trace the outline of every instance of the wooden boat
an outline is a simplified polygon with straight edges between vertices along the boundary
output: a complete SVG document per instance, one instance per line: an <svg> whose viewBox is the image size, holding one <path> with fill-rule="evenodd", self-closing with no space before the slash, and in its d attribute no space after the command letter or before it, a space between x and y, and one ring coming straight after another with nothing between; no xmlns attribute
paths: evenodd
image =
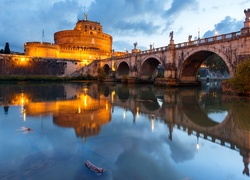
<svg viewBox="0 0 250 180"><path fill-rule="evenodd" d="M104 169L96 166L97 165L92 164L88 159L85 163L86 167L90 169L92 171L98 173L103 173L104 171Z"/></svg>

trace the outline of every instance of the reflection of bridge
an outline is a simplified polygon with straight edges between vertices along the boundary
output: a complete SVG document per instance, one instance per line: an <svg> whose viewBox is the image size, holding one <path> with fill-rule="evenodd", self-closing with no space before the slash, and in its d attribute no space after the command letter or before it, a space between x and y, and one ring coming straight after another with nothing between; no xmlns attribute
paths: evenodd
<svg viewBox="0 0 250 180"><path fill-rule="evenodd" d="M250 57L250 9L244 11L246 16L243 28L239 32L235 32L192 41L191 39L187 42L175 44L172 36L168 46L157 48L153 48L143 51L136 49L136 44L132 53L126 53L122 56L112 57L110 59L102 60L98 62L101 67L103 67L107 74L111 77L121 78L125 75L132 78L149 79L154 79L157 74L156 68L160 63L163 68L164 74L164 78L157 78L155 82L157 84L167 85L171 83L175 85L188 84L197 84L197 76L199 67L206 58L214 54L220 56L225 62L229 70L231 77L234 77L235 71L238 63ZM79 73L85 74L93 71L96 66L96 62L91 65L83 68Z"/></svg>
<svg viewBox="0 0 250 180"><path fill-rule="evenodd" d="M242 119L237 118L234 106L228 106L226 100L220 98L220 103L218 105L219 110L227 110L227 115L224 120L220 123L215 122L207 116L200 104L202 97L201 93L192 89L183 90L179 91L178 89L156 89L152 86L138 86L132 87L121 85L122 86L116 85L116 95L114 99L113 106L122 106L126 111L130 110L133 114L135 123L137 114L147 114L152 119L156 119L163 120L168 125L169 131L169 139L172 140L172 134L175 126L189 135L193 135L197 136L197 144L200 137L207 140L235 150L240 152L245 163L246 172L248 169L248 160L250 160L250 130L239 127L239 121L248 117L241 116ZM214 92L209 96L210 100L217 99L219 98ZM247 107L243 111L247 112L248 111ZM233 104L237 107L241 105ZM216 95L216 97L212 96Z"/></svg>
<svg viewBox="0 0 250 180"><path fill-rule="evenodd" d="M215 122L207 116L207 114L201 107L199 103L201 94L196 91L192 89L179 91L175 89L153 89L156 87L150 86L143 87L141 86L137 86L133 88L128 86L122 86L116 85L116 96L114 99L119 99L118 101L114 101L113 105L117 105L131 111L135 116L139 113L147 114L163 120L169 125L171 134L172 130L172 126L176 125L184 130L187 130L190 134L195 131L198 137L201 133L205 139L211 137L212 142L218 142L219 140L221 145L228 145L232 148L245 148L250 150L250 145L249 138L250 132L237 128L236 120L234 116L233 117L234 112L233 107L228 107L222 103L219 108L224 110L226 109L228 113L225 119L220 123ZM152 92L157 91L157 96ZM210 99L213 99L212 95L211 95Z"/></svg>

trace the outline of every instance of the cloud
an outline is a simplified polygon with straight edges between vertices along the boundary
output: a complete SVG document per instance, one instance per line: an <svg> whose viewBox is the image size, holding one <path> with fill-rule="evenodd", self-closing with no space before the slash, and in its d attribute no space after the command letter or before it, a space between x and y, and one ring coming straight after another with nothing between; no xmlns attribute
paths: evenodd
<svg viewBox="0 0 250 180"><path fill-rule="evenodd" d="M192 33L192 23L200 24L205 20L201 18L212 12L227 14L231 12L225 7L221 7L221 3L216 4L216 7L212 6L207 3L196 0L168 0L164 1L160 0L118 0L114 1L108 0L90 0L86 1L78 0L49 0L45 1L39 0L27 0L23 1L17 0L2 0L0 15L1 19L0 24L0 49L3 49L6 42L9 42L11 50L23 52L23 43L31 41L42 41L42 31L45 31L44 41L54 43L54 33L63 30L69 30L73 29L78 19L83 19L83 14L85 10L88 14L88 20L93 21L100 22L103 27L104 33L110 34L113 38L114 43L113 45L114 49L132 49L134 41L138 41L138 48L148 49L150 43L154 42L157 47L168 45L162 37L167 38L170 31L174 31L175 36L175 40L183 41L181 38L186 33ZM228 30L237 31L243 26L238 20L229 17L222 22L216 24L216 31ZM248 4L248 0L243 0L236 5ZM206 30L212 27L207 27L208 23L201 26ZM215 29L205 32L211 35ZM212 25L217 23L211 20ZM194 21L193 17L197 18L195 22ZM197 16L201 13L202 17ZM229 1L232 3L235 1Z"/></svg>
<svg viewBox="0 0 250 180"><path fill-rule="evenodd" d="M206 31L203 36L203 38L214 36L216 32L219 34L224 34L233 32L240 31L240 30L243 26L243 21L238 21L235 19L229 16L226 16L223 20L218 23L214 25L214 29Z"/></svg>
<svg viewBox="0 0 250 180"><path fill-rule="evenodd" d="M116 33L120 33L124 35L126 31L127 36L131 35L135 36L135 32L139 30L142 34L149 34L154 32L158 30L158 25L155 25L154 18L159 14L162 9L162 6L158 4L164 4L158 0L123 0L117 1L101 0L97 0L92 3L89 9L88 13L90 17L98 21L100 21L103 26L104 31L111 34Z"/></svg>
<svg viewBox="0 0 250 180"><path fill-rule="evenodd" d="M46 4L42 1L36 1L28 0L24 2L16 0L13 1L6 0L2 3L3 7L0 12L1 19L0 24L0 37L1 41L0 48L4 46L5 42L9 42L11 50L18 51L23 51L23 44L28 41L42 41L42 31L45 30L45 41L53 42L53 36L55 32L61 30L69 28L72 29L77 20L77 13L82 11L83 7L78 4L77 2L68 0L64 1L46 1Z"/></svg>

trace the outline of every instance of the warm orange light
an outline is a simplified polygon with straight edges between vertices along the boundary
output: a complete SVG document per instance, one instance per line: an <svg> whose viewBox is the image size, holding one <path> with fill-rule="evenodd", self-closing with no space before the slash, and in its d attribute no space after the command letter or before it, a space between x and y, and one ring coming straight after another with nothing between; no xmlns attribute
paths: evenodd
<svg viewBox="0 0 250 180"><path fill-rule="evenodd" d="M106 109L107 111L109 106L108 105L108 101L106 101Z"/></svg>
<svg viewBox="0 0 250 180"><path fill-rule="evenodd" d="M87 97L88 96L84 95L84 105L86 108L87 104Z"/></svg>
<svg viewBox="0 0 250 180"><path fill-rule="evenodd" d="M112 91L111 94L111 102L113 103L114 102L115 92L116 91Z"/></svg>

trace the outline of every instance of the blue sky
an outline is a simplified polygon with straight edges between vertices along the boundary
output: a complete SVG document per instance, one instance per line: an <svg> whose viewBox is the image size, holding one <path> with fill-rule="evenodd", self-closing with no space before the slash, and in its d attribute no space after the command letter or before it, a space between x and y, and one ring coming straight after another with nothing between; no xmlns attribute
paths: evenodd
<svg viewBox="0 0 250 180"><path fill-rule="evenodd" d="M245 17L244 10L250 8L250 0L208 0L149 0L45 0L27 0L23 1L19 0L0 0L0 49L4 48L6 42L9 42L11 51L23 52L24 42L37 41L42 41L42 33L44 29L44 41L54 43L54 33L61 30L73 30L78 19L83 19L85 10L88 14L88 20L100 22L103 27L103 31L113 36L113 48L117 51L132 50L134 41L138 43L138 48L142 50L148 49L151 43L155 48L169 45L169 32L174 31L174 42L179 43L187 41L190 34L195 39L200 31L200 37L206 37L213 36L216 30L219 34L229 33L234 31L238 31L242 28Z"/></svg>

